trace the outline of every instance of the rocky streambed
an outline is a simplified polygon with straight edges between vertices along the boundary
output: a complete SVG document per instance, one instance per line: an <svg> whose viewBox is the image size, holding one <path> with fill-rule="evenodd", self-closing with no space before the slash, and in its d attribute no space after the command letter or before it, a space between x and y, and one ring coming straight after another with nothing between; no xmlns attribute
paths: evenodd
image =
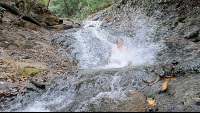
<svg viewBox="0 0 200 113"><path fill-rule="evenodd" d="M45 30L45 34L41 32L22 28L22 32L26 29L23 35L30 38L34 36L34 40L29 40L28 46L22 46L27 48L17 49L11 45L12 41L8 41L9 45L8 48L1 48L1 93L1 107L2 111L132 111L141 111L145 112L156 111L160 112L165 111L199 111L199 96L200 92L199 88L200 66L199 50L200 20L198 1L174 1L168 0L147 2L146 0L142 1L119 0L117 5L105 9L88 17L85 21L90 21L101 22L100 26L96 27L93 23L84 28L84 20L81 28L74 28L66 30L52 31ZM133 60L133 65L119 68L97 68L99 64L101 67L106 65L106 61L109 57L109 51L115 41L119 37L124 39L125 44L134 51L132 52ZM13 32L9 34L13 30L21 36L20 29L16 29L15 26L10 29L1 31L4 38L6 33L10 37ZM147 104L146 97L150 98L154 97L161 105L153 107ZM104 56L89 51L83 52L84 47L97 52L102 52L99 46L104 50ZM93 60L97 63L86 62L91 60L85 60L82 53L90 58L102 59L104 60ZM28 76L23 75L24 69L32 69ZM167 88L162 91L163 85L168 80ZM84 42L85 46L80 44L77 50L77 42ZM41 85L45 85L45 88L37 87L37 82ZM95 41L95 44L90 44ZM104 46L100 45L108 44Z"/></svg>

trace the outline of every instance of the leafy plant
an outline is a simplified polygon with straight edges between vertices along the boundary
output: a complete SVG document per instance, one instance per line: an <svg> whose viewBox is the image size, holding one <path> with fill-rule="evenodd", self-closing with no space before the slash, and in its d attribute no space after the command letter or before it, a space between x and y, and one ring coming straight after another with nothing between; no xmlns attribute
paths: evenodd
<svg viewBox="0 0 200 113"><path fill-rule="evenodd" d="M107 4L112 4L114 0L51 0L49 5L49 9L57 16L62 18L66 18L81 19L81 20L85 18L89 15L93 13L97 12L102 9L109 5ZM49 0L39 0L38 2L42 3L46 5L48 1Z"/></svg>

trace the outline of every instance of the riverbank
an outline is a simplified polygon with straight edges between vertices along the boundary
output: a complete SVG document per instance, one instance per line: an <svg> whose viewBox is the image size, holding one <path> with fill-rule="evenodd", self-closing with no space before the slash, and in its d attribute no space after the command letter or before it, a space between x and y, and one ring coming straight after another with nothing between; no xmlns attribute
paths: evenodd
<svg viewBox="0 0 200 113"><path fill-rule="evenodd" d="M48 79L50 77L57 75L66 75L72 73L77 73L78 69L74 63L67 58L65 54L63 54L57 50L58 46L54 44L50 37L54 34L60 32L64 33L66 31L64 30L50 29L50 30L43 28L31 29L28 27L22 27L17 25L13 25L12 20L16 19L15 15L9 12L4 11L2 21L0 24L1 29L0 32L1 36L0 37L0 77L0 99L1 105L12 100L18 95L22 93L24 94L31 91L35 91L39 89L45 89L45 87L40 87L46 85L45 83ZM31 23L28 24L32 25Z"/></svg>

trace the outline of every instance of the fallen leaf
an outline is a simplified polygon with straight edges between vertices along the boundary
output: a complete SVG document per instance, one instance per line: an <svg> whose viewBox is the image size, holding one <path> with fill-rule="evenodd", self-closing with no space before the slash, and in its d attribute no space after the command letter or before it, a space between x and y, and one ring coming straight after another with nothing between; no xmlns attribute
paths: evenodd
<svg viewBox="0 0 200 113"><path fill-rule="evenodd" d="M172 81L177 79L172 77L171 80Z"/></svg>
<svg viewBox="0 0 200 113"><path fill-rule="evenodd" d="M167 75L164 77L171 78L173 76L167 76Z"/></svg>
<svg viewBox="0 0 200 113"><path fill-rule="evenodd" d="M133 92L129 92L132 94L138 93L138 91L131 91Z"/></svg>
<svg viewBox="0 0 200 113"><path fill-rule="evenodd" d="M21 80L23 83L25 81L22 77Z"/></svg>
<svg viewBox="0 0 200 113"><path fill-rule="evenodd" d="M168 82L170 81L167 81L163 83L162 87L162 91L166 90L167 86L168 86Z"/></svg>
<svg viewBox="0 0 200 113"><path fill-rule="evenodd" d="M8 79L7 82L12 82L13 80L12 79Z"/></svg>
<svg viewBox="0 0 200 113"><path fill-rule="evenodd" d="M152 84L154 82L149 82L149 84Z"/></svg>

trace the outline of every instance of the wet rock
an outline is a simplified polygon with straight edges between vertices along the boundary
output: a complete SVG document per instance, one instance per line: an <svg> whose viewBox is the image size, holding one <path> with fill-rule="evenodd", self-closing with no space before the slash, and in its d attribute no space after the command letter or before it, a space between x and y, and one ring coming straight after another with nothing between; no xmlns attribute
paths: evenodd
<svg viewBox="0 0 200 113"><path fill-rule="evenodd" d="M143 79L142 79L144 83L150 83L154 82L158 79L158 75L157 77L155 73L150 73L148 76Z"/></svg>
<svg viewBox="0 0 200 113"><path fill-rule="evenodd" d="M193 39L193 41L200 41L198 40L198 36L200 29L200 27L196 25L192 25L194 26L190 26L184 33L184 38L189 39Z"/></svg>
<svg viewBox="0 0 200 113"><path fill-rule="evenodd" d="M167 90L164 92L159 90L162 88L160 87L165 81L163 80L156 83L151 86L150 86L144 90L144 94L148 96L149 97L154 97L166 108L159 108L158 111L197 111L199 110L199 106L196 106L196 109L195 106L195 101L196 103L198 98L199 100L199 91L197 90L199 86L198 82L199 80L199 74L193 74L189 76L187 76L182 78L176 77L177 79L173 81L169 81ZM169 107L169 105L176 105L174 106L181 105L182 105L182 109L178 109L176 106L177 109L172 108L172 107L173 106ZM167 104L168 106L169 108L167 108ZM191 107L192 105L194 108ZM178 107L180 108L181 108L180 106ZM189 106L191 106L190 107L186 107Z"/></svg>
<svg viewBox="0 0 200 113"><path fill-rule="evenodd" d="M159 68L155 70L155 74L159 75L160 77L164 77L165 73L163 69L164 68Z"/></svg>
<svg viewBox="0 0 200 113"><path fill-rule="evenodd" d="M187 60L183 60L178 63L175 68L173 72L173 76L183 76L184 75L196 73L200 73L200 59L189 59Z"/></svg>

